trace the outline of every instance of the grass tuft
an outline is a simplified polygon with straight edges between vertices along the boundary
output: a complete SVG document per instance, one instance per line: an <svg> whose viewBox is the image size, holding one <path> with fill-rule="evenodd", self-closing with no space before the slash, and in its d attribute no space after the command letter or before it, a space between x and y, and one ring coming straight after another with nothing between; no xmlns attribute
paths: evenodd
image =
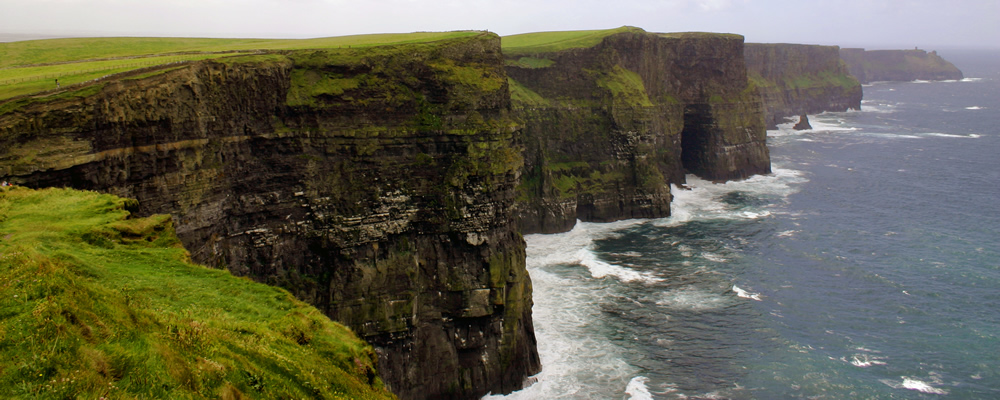
<svg viewBox="0 0 1000 400"><path fill-rule="evenodd" d="M259 398L392 399L376 375L373 349L344 327L329 320L316 309L294 299L288 292L187 262L188 255L175 236L169 215L129 219L129 201L109 195L65 189L34 190L14 187L0 189L0 354L0 398Z"/></svg>

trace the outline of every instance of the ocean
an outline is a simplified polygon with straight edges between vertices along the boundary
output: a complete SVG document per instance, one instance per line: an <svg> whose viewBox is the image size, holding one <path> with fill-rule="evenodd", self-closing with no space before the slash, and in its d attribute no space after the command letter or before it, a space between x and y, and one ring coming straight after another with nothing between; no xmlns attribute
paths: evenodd
<svg viewBox="0 0 1000 400"><path fill-rule="evenodd" d="M527 236L528 268L534 285L534 320L543 369L532 386L507 396L486 396L509 399L901 399L1000 399L1000 52L939 52L966 73L962 81L879 83L865 86L862 111L810 115L813 130L793 131L790 123L767 133L774 173L719 185L688 176L688 189L674 187L673 215L666 219L577 224L569 233Z"/></svg>

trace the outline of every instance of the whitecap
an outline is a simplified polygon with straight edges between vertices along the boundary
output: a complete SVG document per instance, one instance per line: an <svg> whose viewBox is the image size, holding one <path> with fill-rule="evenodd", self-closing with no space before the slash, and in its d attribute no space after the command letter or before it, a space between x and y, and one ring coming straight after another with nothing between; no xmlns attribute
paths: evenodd
<svg viewBox="0 0 1000 400"><path fill-rule="evenodd" d="M648 378L640 376L636 376L630 380L625 390L625 393L630 396L628 400L652 400L652 395L646 385Z"/></svg>
<svg viewBox="0 0 1000 400"><path fill-rule="evenodd" d="M716 309L728 304L728 300L724 297L711 292L694 286L685 286L685 287L665 292L661 294L660 299L655 302L657 305L666 307L677 310L687 310L700 311Z"/></svg>
<svg viewBox="0 0 1000 400"><path fill-rule="evenodd" d="M742 289L733 284L732 291L736 293L738 297L750 299L758 301L762 301L759 293L753 293Z"/></svg>
<svg viewBox="0 0 1000 400"><path fill-rule="evenodd" d="M701 254L702 258L703 258L709 261L720 263L728 261L726 258L716 254L708 252L704 252Z"/></svg>
<svg viewBox="0 0 1000 400"><path fill-rule="evenodd" d="M777 195L784 198L798 191L798 184L808 182L801 171L781 167L773 164L771 175L756 175L741 181L731 181L724 183L716 183L704 180L692 175L686 175L687 185L682 189L672 184L671 191L673 198L670 217L652 221L655 226L662 227L677 226L695 220L722 219L759 219L772 216L772 212L768 210L750 210L736 208L722 200L725 195L735 192L742 192L750 195L765 196ZM690 249L678 248L683 252Z"/></svg>
<svg viewBox="0 0 1000 400"><path fill-rule="evenodd" d="M856 354L851 356L850 360L841 357L841 361L847 362L857 367L862 368L867 368L876 365L886 365L887 362L881 361L885 357L879 357L871 356L867 354Z"/></svg>
<svg viewBox="0 0 1000 400"><path fill-rule="evenodd" d="M965 135L952 134L942 133L927 133L924 135L930 136L950 138L977 138L981 136L975 134Z"/></svg>
<svg viewBox="0 0 1000 400"><path fill-rule="evenodd" d="M791 237L795 234L801 232L797 230L788 230L786 231L780 232L775 235L778 237Z"/></svg>
<svg viewBox="0 0 1000 400"><path fill-rule="evenodd" d="M982 80L982 78L965 78L960 81L961 82L978 82Z"/></svg>
<svg viewBox="0 0 1000 400"><path fill-rule="evenodd" d="M866 136L885 138L896 139L922 139L925 137L915 135L911 135L894 133L877 133L871 132L873 133L865 133Z"/></svg>
<svg viewBox="0 0 1000 400"><path fill-rule="evenodd" d="M911 83L931 83L931 81L925 80L920 80L919 79L911 81Z"/></svg>
<svg viewBox="0 0 1000 400"><path fill-rule="evenodd" d="M906 389L919 391L924 393L945 395L948 394L948 391L938 388L934 387L927 383L913 378L903 377L904 379L902 385L902 387Z"/></svg>
<svg viewBox="0 0 1000 400"><path fill-rule="evenodd" d="M663 280L650 274L641 273L631 269L603 261L589 249L580 249L577 254L577 258L580 264L587 267L593 277L599 279L609 276L613 276L624 282L638 282L655 283Z"/></svg>
<svg viewBox="0 0 1000 400"><path fill-rule="evenodd" d="M947 395L949 391L936 387L931 384L915 378L903 376L901 382L889 379L882 379L879 381L895 389L903 389L919 391L919 392L931 394ZM934 379L934 384L942 384L938 379Z"/></svg>
<svg viewBox="0 0 1000 400"><path fill-rule="evenodd" d="M966 110L982 110L983 108L979 106L972 106L968 107L965 107Z"/></svg>

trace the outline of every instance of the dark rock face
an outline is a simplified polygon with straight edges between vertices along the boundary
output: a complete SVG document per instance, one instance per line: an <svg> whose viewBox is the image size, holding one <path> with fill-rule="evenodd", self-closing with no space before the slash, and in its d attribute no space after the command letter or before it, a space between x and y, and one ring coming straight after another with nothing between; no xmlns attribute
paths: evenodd
<svg viewBox="0 0 1000 400"><path fill-rule="evenodd" d="M838 46L828 46L789 44L766 44L748 43L745 47L745 56L750 77L759 91L765 105L767 126L773 129L779 123L785 122L785 118L799 115L820 113L825 111L840 112L851 109L860 111L863 92L861 85L848 71L846 64L841 60Z"/></svg>
<svg viewBox="0 0 1000 400"><path fill-rule="evenodd" d="M793 127L793 129L798 130L811 130L812 127L806 114L799 115L799 120Z"/></svg>
<svg viewBox="0 0 1000 400"><path fill-rule="evenodd" d="M65 186L103 191L140 200L140 214L173 213L178 234L197 261L285 288L347 325L377 348L382 379L402 399L477 398L489 392L504 393L521 388L526 377L540 371L531 318L531 283L525 268L524 242L514 224L513 210L521 164L517 124L509 115L509 95L498 36L487 34L424 45L288 53L278 61L205 62L145 79L110 82L93 95L32 104L0 116L0 173L25 186Z"/></svg>
<svg viewBox="0 0 1000 400"><path fill-rule="evenodd" d="M685 171L707 179L723 181L771 171L760 98L748 83L743 56L743 37L736 35L712 34L659 34L639 32L614 33L594 47L548 53L507 55L516 115L524 122L525 162L520 187L518 212L524 233L569 231L577 219L588 221L611 221L629 218L663 217L669 215L670 183L683 184ZM523 57L548 60L540 67L524 66Z"/></svg>
<svg viewBox="0 0 1000 400"><path fill-rule="evenodd" d="M927 52L923 50L876 50L870 51L858 48L846 48L840 50L840 55L847 64L851 73L863 83L882 81L944 80L959 80L964 78L961 71L951 63L940 57L935 51Z"/></svg>

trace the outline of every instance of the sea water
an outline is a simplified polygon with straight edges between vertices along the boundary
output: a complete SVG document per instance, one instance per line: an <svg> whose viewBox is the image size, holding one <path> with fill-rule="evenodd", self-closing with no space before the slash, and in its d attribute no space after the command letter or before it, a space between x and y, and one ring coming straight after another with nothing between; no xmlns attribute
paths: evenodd
<svg viewBox="0 0 1000 400"><path fill-rule="evenodd" d="M866 84L862 111L811 115L812 130L793 131L790 123L768 133L774 173L719 185L688 175L688 189L673 187L672 217L656 220L632 220L606 224L578 223L570 233L528 236L528 269L534 285L534 320L543 369L532 386L501 399L614 399L953 398L1000 399L1000 53L942 53L962 68L968 78L958 81Z"/></svg>

